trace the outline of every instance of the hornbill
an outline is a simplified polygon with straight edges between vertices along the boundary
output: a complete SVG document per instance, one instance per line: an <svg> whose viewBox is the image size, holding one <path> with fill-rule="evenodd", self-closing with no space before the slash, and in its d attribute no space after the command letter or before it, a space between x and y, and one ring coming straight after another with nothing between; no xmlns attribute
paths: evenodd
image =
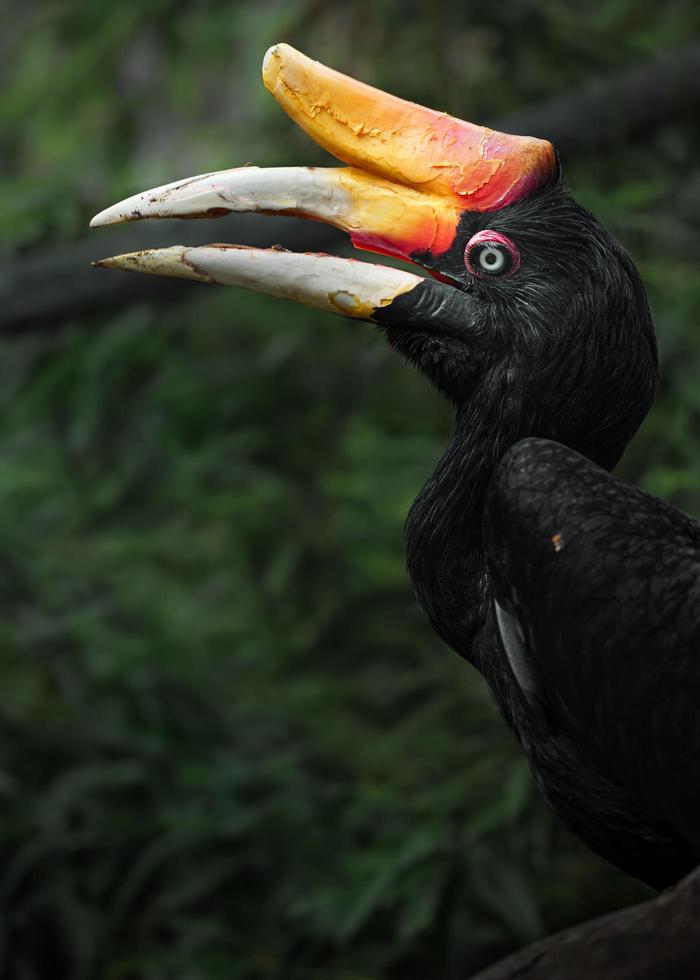
<svg viewBox="0 0 700 980"><path fill-rule="evenodd" d="M336 72L281 43L268 51L263 64L264 84L295 122L345 167L240 168L184 179L134 196L97 214L93 226L146 218L207 217L246 211L304 216L345 229L356 247L407 260L425 269L429 276L350 259L230 245L152 249L102 260L98 265L251 288L377 324L392 347L416 366L455 404L455 427L447 449L410 510L406 524L407 565L420 604L439 636L481 671L503 716L521 742L541 791L567 827L612 863L661 890L700 862L700 526L683 513L609 474L653 402L658 373L656 343L643 285L630 257L593 216L571 199L552 144L538 139L502 134L399 99Z"/></svg>

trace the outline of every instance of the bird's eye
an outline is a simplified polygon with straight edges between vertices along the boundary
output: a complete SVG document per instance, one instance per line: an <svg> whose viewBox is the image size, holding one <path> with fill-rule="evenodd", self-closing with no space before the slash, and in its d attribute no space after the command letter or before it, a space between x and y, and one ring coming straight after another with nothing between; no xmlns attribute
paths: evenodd
<svg viewBox="0 0 700 980"><path fill-rule="evenodd" d="M490 230L483 230L472 237L465 248L465 264L470 273L478 277L501 276L509 275L515 272L520 264L520 255L515 243L501 233Z"/></svg>

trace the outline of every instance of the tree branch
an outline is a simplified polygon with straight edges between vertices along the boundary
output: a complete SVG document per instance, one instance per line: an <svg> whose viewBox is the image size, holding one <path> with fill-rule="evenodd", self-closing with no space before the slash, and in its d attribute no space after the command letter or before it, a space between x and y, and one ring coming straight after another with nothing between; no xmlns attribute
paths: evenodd
<svg viewBox="0 0 700 980"><path fill-rule="evenodd" d="M591 78L576 88L538 104L521 108L498 118L492 125L501 131L540 137L551 140L563 157L594 152L603 147L628 142L648 135L654 128L668 123L692 111L700 101L700 38L694 38L682 46L663 52L647 62L630 66L606 77Z"/></svg>
<svg viewBox="0 0 700 980"><path fill-rule="evenodd" d="M581 924L546 938L510 956L475 976L471 980L605 980L682 980L700 975L700 941L698 927L700 908L700 868L685 878L676 886L657 898Z"/></svg>

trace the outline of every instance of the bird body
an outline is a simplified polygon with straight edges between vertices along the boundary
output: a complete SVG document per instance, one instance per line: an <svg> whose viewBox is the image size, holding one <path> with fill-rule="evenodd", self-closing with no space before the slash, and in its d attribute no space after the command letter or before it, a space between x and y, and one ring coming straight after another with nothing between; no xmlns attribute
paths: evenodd
<svg viewBox="0 0 700 980"><path fill-rule="evenodd" d="M700 551L700 526L681 512L612 476L603 468L557 442L530 438L515 442L489 471L474 451L464 454L462 468L457 438L412 509L406 528L409 569L419 602L442 638L482 673L501 714L522 745L541 792L568 828L605 859L659 889L669 886L698 864L700 853Z"/></svg>
<svg viewBox="0 0 700 980"><path fill-rule="evenodd" d="M458 473L450 472L452 494L444 485L444 469L459 471L457 448L449 450L450 464L439 466L406 522L409 565L418 599L441 636L482 673L501 714L522 745L540 790L567 827L607 860L661 890L698 865L700 849L700 525L671 506L618 479L573 450L549 440L529 438L514 443L499 460L475 509L479 512L478 524L453 486L459 486ZM446 519L441 548L430 506L451 499L455 512L465 513L466 539L457 533L454 514ZM475 493L473 473L484 473L469 457L462 483Z"/></svg>
<svg viewBox="0 0 700 980"><path fill-rule="evenodd" d="M359 247L412 260L433 278L334 257L218 245L148 250L102 261L100 265L252 287L379 325L391 347L421 370L455 406L455 430L446 451L412 507L406 523L407 564L418 600L439 636L481 671L504 719L521 742L541 791L568 827L608 861L662 889L700 861L700 658L700 528L690 518L609 475L653 402L658 370L653 326L640 276L626 252L567 191L554 150L546 141L499 134L387 95L320 65L283 44L268 51L263 68L264 83L297 123L347 166L343 168L243 168L187 179L136 195L96 216L93 225L149 217L198 217L253 210L308 216L344 228Z"/></svg>
<svg viewBox="0 0 700 980"><path fill-rule="evenodd" d="M568 448L545 440L527 439L514 446L499 463L489 490L484 519L492 604L503 604L519 625L517 637L535 685L528 693L510 677L510 723L522 742L542 791L568 826L607 859L658 888L672 884L699 863L700 848L700 524L668 504L620 480ZM491 618L480 635L478 659L489 679L488 657L506 654L503 632Z"/></svg>

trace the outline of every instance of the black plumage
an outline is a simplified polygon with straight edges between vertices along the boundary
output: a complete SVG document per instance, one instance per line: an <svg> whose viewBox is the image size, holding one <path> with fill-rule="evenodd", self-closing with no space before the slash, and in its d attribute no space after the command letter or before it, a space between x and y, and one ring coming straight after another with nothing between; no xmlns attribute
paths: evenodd
<svg viewBox="0 0 700 980"><path fill-rule="evenodd" d="M574 202L558 177L548 189L496 212L466 215L454 246L437 271L459 285L471 314L402 318L399 300L384 316L389 342L419 367L456 405L456 425L449 447L411 509L406 526L408 568L420 602L438 634L482 672L502 714L523 745L539 787L567 826L609 861L660 889L674 882L700 860L700 662L696 654L700 632L700 536L695 521L609 474L652 403L657 379L656 343L643 287L631 259L594 218ZM524 260L517 276L476 278L464 271L464 242L484 227L516 240Z"/></svg>
<svg viewBox="0 0 700 980"><path fill-rule="evenodd" d="M672 884L698 864L700 849L700 629L700 525L671 506L618 479L559 443L527 438L512 448L498 465L487 496L484 524L491 604L478 640L477 658L508 722L520 737L541 790L569 828L611 862L659 889ZM527 665L525 683L517 679L519 660ZM511 668L510 677L501 657L504 652Z"/></svg>

